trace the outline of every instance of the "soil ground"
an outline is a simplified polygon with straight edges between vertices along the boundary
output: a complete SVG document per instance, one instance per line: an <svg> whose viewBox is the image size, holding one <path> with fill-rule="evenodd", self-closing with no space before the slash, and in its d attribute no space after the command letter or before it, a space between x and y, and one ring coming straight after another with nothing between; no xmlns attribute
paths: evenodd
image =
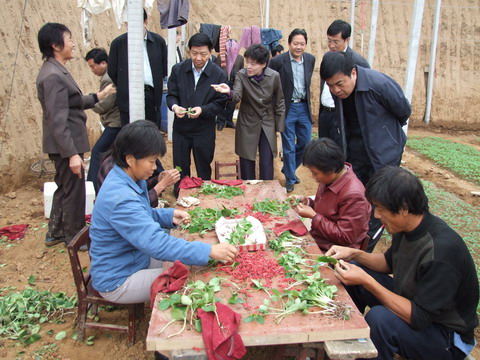
<svg viewBox="0 0 480 360"><path fill-rule="evenodd" d="M51 248L46 248L43 243L47 221L43 216L43 182L53 180L47 177L33 178L20 189L0 197L0 208L3 209L0 216L0 226L26 223L30 225L25 238L19 241L0 243L0 263L8 265L0 268L0 287L15 286L19 292L25 288L31 275L36 277L35 286L41 289L49 289L53 292L63 291L70 295L76 294L66 249L61 245ZM94 344L90 346L76 343L71 337L75 329L75 311L66 316L63 324L43 324L42 329L42 339L25 349L8 340L0 340L0 358L9 359L36 359L34 351L47 359L90 359L94 358L121 359L148 359L153 358L151 353L146 353L144 340L147 332L149 311L147 310L146 317L140 324L135 345L128 348L125 334L118 334L89 330L86 335L95 335ZM477 217L480 198L471 196L470 191L479 191L479 187L460 178L455 174L438 167L431 161L407 149L404 158L404 165L421 177L456 195L474 207ZM479 135L471 132L455 132L451 130L426 128L409 129L409 135L428 136L434 135L471 145L480 150ZM226 128L221 132L217 132L216 160L225 161L237 160L233 154L234 130ZM300 184L296 185L294 193L310 195L315 193L317 186L307 169L300 167L297 174L301 180ZM54 334L62 330L67 331L67 338L62 341L57 341L58 347L55 351L49 352L45 350L45 346L55 342L54 336L44 332L53 328ZM249 349L246 359L270 359L273 351L267 347L262 349ZM121 310L110 312L101 312L102 320L111 319L111 321L126 320L126 312ZM281 161L277 158L275 162L275 178L284 186L284 179L281 173ZM169 149L162 162L166 168L171 168L171 143ZM376 251L383 251L388 245L386 240L381 240L377 246ZM480 359L480 353L477 348L472 356ZM164 196L169 200L173 199L171 191ZM17 354L23 350L25 354Z"/></svg>

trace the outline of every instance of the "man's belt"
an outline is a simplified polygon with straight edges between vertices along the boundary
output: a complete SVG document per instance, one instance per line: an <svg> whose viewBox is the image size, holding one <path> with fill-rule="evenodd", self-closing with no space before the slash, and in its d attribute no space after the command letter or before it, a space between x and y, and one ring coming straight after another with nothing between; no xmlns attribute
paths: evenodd
<svg viewBox="0 0 480 360"><path fill-rule="evenodd" d="M153 87L148 85L144 85L144 90L147 91L154 91L154 88Z"/></svg>
<svg viewBox="0 0 480 360"><path fill-rule="evenodd" d="M335 107L331 107L323 106L323 105L321 106L322 110L324 110L328 112L335 112Z"/></svg>
<svg viewBox="0 0 480 360"><path fill-rule="evenodd" d="M299 103L304 102L307 100L305 99L292 99L291 102L294 103Z"/></svg>

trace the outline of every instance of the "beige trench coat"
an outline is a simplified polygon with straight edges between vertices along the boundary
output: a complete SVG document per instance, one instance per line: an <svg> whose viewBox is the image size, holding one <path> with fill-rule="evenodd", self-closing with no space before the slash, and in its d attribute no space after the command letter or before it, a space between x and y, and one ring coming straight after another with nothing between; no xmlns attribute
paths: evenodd
<svg viewBox="0 0 480 360"><path fill-rule="evenodd" d="M275 71L267 67L264 73L264 78L259 82L247 76L246 68L238 71L234 84L232 101L236 103L241 101L239 113L236 126L235 143L235 153L241 157L250 160L255 161L261 130L263 130L267 138L273 154L275 158L277 154L277 145L276 132L283 132L285 128L285 103L279 74Z"/></svg>

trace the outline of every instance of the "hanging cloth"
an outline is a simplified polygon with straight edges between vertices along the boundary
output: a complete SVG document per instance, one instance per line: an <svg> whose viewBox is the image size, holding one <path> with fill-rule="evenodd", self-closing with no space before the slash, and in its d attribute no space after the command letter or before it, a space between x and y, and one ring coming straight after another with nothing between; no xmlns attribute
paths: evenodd
<svg viewBox="0 0 480 360"><path fill-rule="evenodd" d="M227 63L226 60L227 56L226 55L226 43L228 39L231 27L227 25L225 25L221 27L219 38L219 46L220 66L225 69Z"/></svg>
<svg viewBox="0 0 480 360"><path fill-rule="evenodd" d="M173 28L181 26L188 22L189 10L189 0L158 0L157 8L160 13L160 25L162 29Z"/></svg>
<svg viewBox="0 0 480 360"><path fill-rule="evenodd" d="M241 37L240 42L240 47L243 48L247 49L249 47L254 44L261 44L261 41L260 28L256 26L250 26L252 27L247 27L243 28Z"/></svg>
<svg viewBox="0 0 480 360"><path fill-rule="evenodd" d="M240 46L237 42L236 40L232 39L227 41L226 46L226 51L227 59L226 57L227 67L227 75L230 79L230 75L235 63L239 53L241 47Z"/></svg>
<svg viewBox="0 0 480 360"><path fill-rule="evenodd" d="M90 46L91 41L92 37L92 14L96 15L101 13L111 8L112 6L109 0L77 0L77 7L82 8L80 20L80 26L81 24L83 42L85 46Z"/></svg>

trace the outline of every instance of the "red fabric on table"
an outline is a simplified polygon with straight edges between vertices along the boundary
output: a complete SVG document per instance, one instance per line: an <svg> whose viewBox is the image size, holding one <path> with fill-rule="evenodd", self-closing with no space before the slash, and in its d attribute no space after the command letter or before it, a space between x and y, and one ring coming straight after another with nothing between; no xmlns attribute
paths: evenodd
<svg viewBox="0 0 480 360"><path fill-rule="evenodd" d="M229 306L216 302L218 321L223 325L221 329L214 312L206 312L201 309L196 310L202 325L202 336L205 346L207 355L209 360L227 360L240 359L246 354L246 349L238 330L241 318L240 314L233 311Z"/></svg>
<svg viewBox="0 0 480 360"><path fill-rule="evenodd" d="M179 188L182 189L186 189L199 187L203 184L203 180L201 178L197 177L192 177L186 176L180 181Z"/></svg>
<svg viewBox="0 0 480 360"><path fill-rule="evenodd" d="M150 307L152 308L154 303L155 297L158 292L171 292L176 291L182 288L190 273L188 268L182 263L178 260L176 260L173 266L168 269L158 276L153 282L151 286L150 293Z"/></svg>
<svg viewBox="0 0 480 360"><path fill-rule="evenodd" d="M298 236L302 236L306 234L308 231L304 224L303 223L300 219L296 219L284 224L280 223L276 223L274 229L275 235L279 236L284 232L289 230L293 233Z"/></svg>
<svg viewBox="0 0 480 360"><path fill-rule="evenodd" d="M15 225L7 226L0 228L0 236L4 236L11 240L17 240L22 239L25 235L28 225L29 224L18 224L20 225Z"/></svg>
<svg viewBox="0 0 480 360"><path fill-rule="evenodd" d="M241 180L218 180L212 179L211 182L216 184L230 186L238 186L243 184L243 181Z"/></svg>

